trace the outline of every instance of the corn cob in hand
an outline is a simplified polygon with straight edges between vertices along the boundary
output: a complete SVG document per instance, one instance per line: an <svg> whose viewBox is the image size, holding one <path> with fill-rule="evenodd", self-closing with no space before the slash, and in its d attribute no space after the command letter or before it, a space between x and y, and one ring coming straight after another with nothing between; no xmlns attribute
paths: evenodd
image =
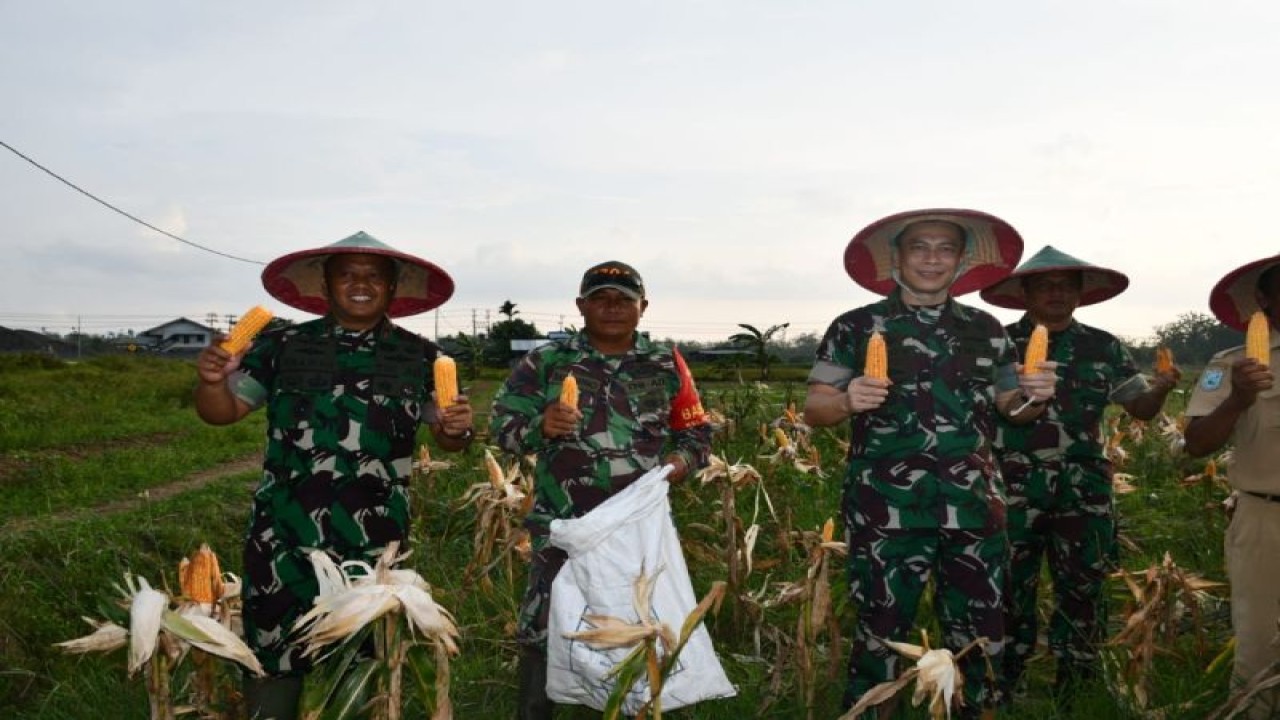
<svg viewBox="0 0 1280 720"><path fill-rule="evenodd" d="M1022 371L1023 375L1039 372L1041 363L1047 360L1049 337L1048 328L1042 324L1037 324L1030 336L1024 360Z"/></svg>
<svg viewBox="0 0 1280 720"><path fill-rule="evenodd" d="M456 362L451 358L444 355L439 355L434 362L433 369L436 406L442 410L455 404L458 393Z"/></svg>
<svg viewBox="0 0 1280 720"><path fill-rule="evenodd" d="M864 370L864 376L883 380L888 380L887 363L887 348L886 343L881 332L877 330L872 332L867 346Z"/></svg>
<svg viewBox="0 0 1280 720"><path fill-rule="evenodd" d="M261 306L254 306L240 319L230 331L228 335L221 343L222 348L233 355L239 354L247 350L258 333L269 323L273 316L272 312Z"/></svg>
<svg viewBox="0 0 1280 720"><path fill-rule="evenodd" d="M1270 333L1269 322L1265 314L1261 311L1255 311L1252 315L1249 322L1246 335L1246 357L1253 359L1263 366L1269 366L1270 360Z"/></svg>
<svg viewBox="0 0 1280 720"><path fill-rule="evenodd" d="M579 390L577 381L573 374L571 373L567 375L562 384L559 400L564 405L574 408L578 408L579 394Z"/></svg>

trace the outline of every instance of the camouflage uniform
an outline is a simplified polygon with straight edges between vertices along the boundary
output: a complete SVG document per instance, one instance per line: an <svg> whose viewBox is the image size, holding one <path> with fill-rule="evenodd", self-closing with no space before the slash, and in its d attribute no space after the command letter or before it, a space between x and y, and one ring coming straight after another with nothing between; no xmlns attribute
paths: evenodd
<svg viewBox="0 0 1280 720"><path fill-rule="evenodd" d="M268 437L262 480L255 493L244 553L244 621L246 638L271 674L300 674L310 666L289 638L295 620L311 607L318 587L307 553L313 549L327 550L339 560L372 560L389 541L406 539L409 521L408 479L411 473L415 436L421 420L433 420L431 364L437 353L436 345L386 320L364 333L346 330L325 318L262 334L229 382L234 394L254 408L267 405Z"/></svg>
<svg viewBox="0 0 1280 720"><path fill-rule="evenodd" d="M1097 662L1095 647L1102 627L1101 605L1105 578L1113 563L1116 528L1112 492L1112 463L1105 457L1101 426L1107 404L1129 402L1150 389L1125 347L1110 333L1073 321L1065 330L1051 333L1048 360L1058 362L1058 392L1036 421L1021 426L1001 420L996 448L1008 496L1008 528L1011 557L1009 573L1004 670L1007 691L1014 689L1037 642L1037 590L1042 557L1047 557L1056 606L1050 622L1049 645L1058 660L1059 684L1092 674ZM1007 328L1022 357L1035 323L1026 316Z"/></svg>
<svg viewBox="0 0 1280 720"><path fill-rule="evenodd" d="M552 519L581 516L661 463L669 438L691 471L707 463L710 447L711 427L703 422L675 432L669 426L673 399L682 387L672 350L654 344L637 334L634 349L624 355L603 355L593 350L585 333L529 352L520 362L494 399L490 433L505 451L519 455L537 453L534 505L526 521L534 551L528 587L521 605L518 632L522 644L544 645L551 583L565 559L563 552L547 544ZM539 424L545 405L558 399L561 385L570 371L577 378L584 420L573 438L544 439Z"/></svg>
<svg viewBox="0 0 1280 720"><path fill-rule="evenodd" d="M849 570L851 599L858 609L845 702L850 704L877 684L895 677L898 656L880 640L911 641L919 602L931 575L936 585L935 607L947 647L958 649L981 636L993 641L986 652L997 654L1003 634L1001 602L1005 556L1004 502L990 449L996 421L995 393L1017 388L1014 347L995 317L950 299L940 308L910 308L896 288L885 300L848 312L833 321L821 343L808 381L843 389L861 372L868 338L873 329L882 329L888 345L889 397L878 410L854 414L842 510L850 541ZM993 700L981 652L974 651L962 659L967 704L971 711Z"/></svg>

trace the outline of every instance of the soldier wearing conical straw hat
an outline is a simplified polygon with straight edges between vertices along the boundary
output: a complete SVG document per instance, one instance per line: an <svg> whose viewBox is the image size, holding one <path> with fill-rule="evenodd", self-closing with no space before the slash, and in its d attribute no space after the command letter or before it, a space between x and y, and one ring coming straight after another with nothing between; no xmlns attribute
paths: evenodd
<svg viewBox="0 0 1280 720"><path fill-rule="evenodd" d="M1113 464L1105 451L1102 422L1107 406L1117 403L1138 420L1153 419L1181 376L1176 367L1156 373L1150 381L1139 369L1124 345L1108 332L1079 322L1073 315L1079 307L1104 302L1122 293L1130 283L1124 273L1081 260L1047 245L1006 278L983 289L980 296L991 305L1026 311L1020 320L1005 327L1023 358L1036 325L1048 328L1048 359L1057 363L1058 391L1031 423L1000 422L996 448L1006 489L1010 558L1003 669L1006 696L1015 691L1039 636L1037 594L1042 562L1046 557L1055 600L1048 633L1050 649L1057 662L1056 690L1063 698L1097 672L1105 578L1113 568L1116 527L1112 495Z"/></svg>
<svg viewBox="0 0 1280 720"><path fill-rule="evenodd" d="M840 315L826 331L809 378L804 418L812 427L849 423L851 444L844 484L843 515L849 542L850 602L858 608L845 701L850 707L877 684L895 678L896 655L883 640L906 641L913 633L916 608L931 581L947 647L954 653L981 636L995 641L968 654L959 663L964 674L965 716L993 707L998 690L986 677L987 660L999 654L1003 632L1002 604L1005 545L1003 498L991 449L997 415L1012 415L1029 401L1044 401L1055 393L1052 368L1019 375L1014 347L996 317L954 299L1005 277L1017 264L1024 244L1011 224L988 213L964 209L925 209L896 214L876 221L856 233L844 252L845 270L858 284L886 298ZM881 377L877 349L868 367L868 348L881 346L873 337L884 339L888 378ZM1040 410L1027 407L1016 419L1031 420Z"/></svg>
<svg viewBox="0 0 1280 720"><path fill-rule="evenodd" d="M303 678L312 662L290 638L297 619L311 608L318 590L308 553L322 549L339 561L373 561L390 542L408 540L410 480L417 428L425 422L440 448L456 451L467 447L472 437L472 408L464 395L442 410L433 402L433 362L441 353L436 345L391 321L442 305L453 293L453 279L434 263L392 247L362 231L334 243L285 255L267 265L261 276L265 288L279 302L322 317L306 322L266 330L243 353L234 355L215 343L203 350L197 361L196 412L215 426L237 422L259 407L267 409L268 439L261 482L253 497L253 510L245 544L243 610L246 640L271 676L246 681L245 695L250 717L297 718Z"/></svg>

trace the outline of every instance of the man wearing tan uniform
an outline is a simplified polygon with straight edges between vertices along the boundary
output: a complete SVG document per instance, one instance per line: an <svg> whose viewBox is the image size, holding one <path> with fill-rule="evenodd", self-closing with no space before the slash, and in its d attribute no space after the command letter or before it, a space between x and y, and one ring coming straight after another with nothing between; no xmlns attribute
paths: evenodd
<svg viewBox="0 0 1280 720"><path fill-rule="evenodd" d="M1225 544L1228 576L1231 587L1232 622L1237 641L1234 671L1236 682L1242 683L1280 659L1280 649L1272 645L1280 615L1280 393L1269 366L1245 357L1243 346L1219 352L1208 363L1196 385L1185 414L1191 419L1185 432L1186 452L1201 457L1232 443L1235 449L1228 474L1235 499L1235 511L1228 527ZM1270 346L1273 360L1280 342L1280 254L1247 264L1227 274L1211 291L1210 308L1223 324L1243 330L1254 310L1263 310L1271 324ZM1276 717L1280 710L1280 695L1273 693L1256 701L1248 717Z"/></svg>

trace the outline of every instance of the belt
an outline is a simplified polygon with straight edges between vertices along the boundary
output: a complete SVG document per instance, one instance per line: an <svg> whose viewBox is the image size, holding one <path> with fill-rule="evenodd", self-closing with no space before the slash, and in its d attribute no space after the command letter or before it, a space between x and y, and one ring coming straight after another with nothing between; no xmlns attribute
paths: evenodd
<svg viewBox="0 0 1280 720"><path fill-rule="evenodd" d="M1244 490L1243 492L1254 497L1269 501L1275 503L1280 503L1280 495L1276 495Z"/></svg>

